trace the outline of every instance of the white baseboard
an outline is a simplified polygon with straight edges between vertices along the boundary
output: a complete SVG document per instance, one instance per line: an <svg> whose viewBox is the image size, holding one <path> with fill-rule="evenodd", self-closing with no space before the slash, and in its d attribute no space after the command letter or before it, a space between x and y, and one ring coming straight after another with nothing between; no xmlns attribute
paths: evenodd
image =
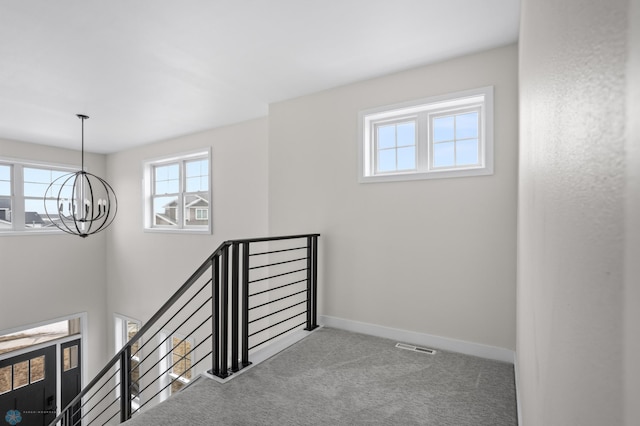
<svg viewBox="0 0 640 426"><path fill-rule="evenodd" d="M515 360L515 352L508 349L459 340L422 333L403 330L329 316L319 316L319 323L325 326L394 340L401 342L406 343L470 355L513 364Z"/></svg>
<svg viewBox="0 0 640 426"><path fill-rule="evenodd" d="M520 396L519 379L518 358L516 353L514 357L514 375L515 379L516 401L517 417L519 426L523 426L522 415L521 401Z"/></svg>

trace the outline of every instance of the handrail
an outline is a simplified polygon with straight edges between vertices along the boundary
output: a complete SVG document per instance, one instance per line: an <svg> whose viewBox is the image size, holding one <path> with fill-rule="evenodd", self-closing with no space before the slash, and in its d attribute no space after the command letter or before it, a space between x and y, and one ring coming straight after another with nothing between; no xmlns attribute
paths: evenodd
<svg viewBox="0 0 640 426"><path fill-rule="evenodd" d="M228 240L221 243L215 251L210 255L206 259L186 281L180 287L158 310L123 347L115 354L92 380L82 390L61 412L49 425L55 425L62 420L68 415L67 410L81 402L82 398L90 392L119 361L128 360L123 364L128 366L131 356L131 347L162 318L162 316L170 310L180 298L183 295L209 270L216 259L220 258L224 261L228 261L228 250L232 247L237 249L240 245L248 251L244 254L249 257L248 248L250 243L257 243L306 238L310 244L313 239L314 250L317 250L317 238L321 234L299 234L285 236L252 238L232 240ZM308 300L307 304L312 304L315 316L315 306L316 300ZM317 257L313 258L313 268L317 268ZM234 250L234 257L233 261L236 262L237 250ZM234 274L235 285L237 283L237 270ZM121 383L121 387L124 392L126 383ZM311 280L309 279L308 288L311 289ZM310 329L315 328L315 323L308 322L313 325ZM309 267L308 278L311 273L311 267ZM221 330L226 336L226 329ZM309 309L307 316L312 315ZM245 270L249 271L248 264ZM247 365L251 363L242 361ZM247 336L242 337L246 341ZM256 346L262 345L265 341ZM238 336L233 336L234 340ZM273 336L270 340L278 336ZM247 276L244 279L248 280ZM302 271L307 268L299 270Z"/></svg>

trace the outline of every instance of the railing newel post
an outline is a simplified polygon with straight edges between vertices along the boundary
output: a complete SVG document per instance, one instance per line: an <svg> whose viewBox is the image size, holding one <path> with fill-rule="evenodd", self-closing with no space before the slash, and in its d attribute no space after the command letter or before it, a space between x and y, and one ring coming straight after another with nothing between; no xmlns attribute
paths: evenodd
<svg viewBox="0 0 640 426"><path fill-rule="evenodd" d="M121 423L131 419L131 399L130 395L131 379L131 347L128 343L121 353L120 362L120 397L121 399L120 404L121 408L120 413L120 417Z"/></svg>
<svg viewBox="0 0 640 426"><path fill-rule="evenodd" d="M312 298L313 302L312 307L312 329L318 328L317 321L317 306L318 292L317 287L318 265L318 236L313 236L312 239Z"/></svg>
<svg viewBox="0 0 640 426"><path fill-rule="evenodd" d="M220 342L220 352L221 364L219 377L225 378L229 375L228 370L228 336L229 302L229 250L229 246L225 245L222 250L221 281L220 304L221 302L221 319L220 317L221 328L219 336Z"/></svg>
<svg viewBox="0 0 640 426"><path fill-rule="evenodd" d="M249 360L249 328L248 324L249 320L249 279L250 257L250 243L246 242L242 244L242 298L243 296L242 306L242 368L246 367L252 363Z"/></svg>
<svg viewBox="0 0 640 426"><path fill-rule="evenodd" d="M212 334L213 346L212 354L213 358L212 363L212 369L211 374L219 377L220 371L220 295L219 255L213 256L211 261L212 275Z"/></svg>
<svg viewBox="0 0 640 426"><path fill-rule="evenodd" d="M239 354L238 350L239 342L239 249L240 245L236 241L232 245L232 260L231 283L231 364L231 371L235 372L239 371Z"/></svg>

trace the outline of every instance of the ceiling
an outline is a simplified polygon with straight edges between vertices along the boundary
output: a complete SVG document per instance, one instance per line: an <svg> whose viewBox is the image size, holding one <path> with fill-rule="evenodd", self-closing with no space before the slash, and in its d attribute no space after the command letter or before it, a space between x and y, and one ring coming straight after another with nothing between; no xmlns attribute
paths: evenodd
<svg viewBox="0 0 640 426"><path fill-rule="evenodd" d="M81 113L92 117L85 124L85 149L91 152L108 153L267 115L270 103L518 41L520 0L108 0L0 0L0 138L79 149L80 121L74 114Z"/></svg>

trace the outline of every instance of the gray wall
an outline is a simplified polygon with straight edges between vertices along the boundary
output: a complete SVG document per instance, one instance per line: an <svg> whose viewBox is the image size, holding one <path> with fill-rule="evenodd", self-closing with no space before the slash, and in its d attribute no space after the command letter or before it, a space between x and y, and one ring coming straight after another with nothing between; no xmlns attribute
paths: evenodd
<svg viewBox="0 0 640 426"><path fill-rule="evenodd" d="M625 253L624 199L627 193L637 200L637 186L625 188L626 67L627 51L627 1L525 0L522 5L520 44L520 146L518 267L518 372L523 421L525 426L616 425L623 423L623 261ZM637 269L626 278L638 284ZM628 168L639 163L629 157ZM633 263L637 263L638 251L636 246ZM627 217L637 227L638 219Z"/></svg>
<svg viewBox="0 0 640 426"><path fill-rule="evenodd" d="M107 234L107 308L110 316L107 321L113 325L113 312L145 321L164 303L223 241L236 238L244 238L268 235L267 224L267 119L263 118L127 150L108 156L108 176L118 194L119 204L118 218ZM212 150L212 209L213 233L208 235L153 233L143 232L143 161L208 147ZM113 347L113 332L109 332L110 347Z"/></svg>
<svg viewBox="0 0 640 426"><path fill-rule="evenodd" d="M106 343L103 338L106 331L105 327L106 307L104 302L106 294L106 272L105 268L106 238L102 233L84 239L66 234L58 235L26 235L0 236L0 331L47 321L77 313L87 312L88 327L88 370L90 374L96 373L106 363ZM80 152L21 142L0 140L0 156L12 158L74 165L80 163ZM105 177L105 157L100 155L85 154L85 162L91 173Z"/></svg>
<svg viewBox="0 0 640 426"><path fill-rule="evenodd" d="M516 211L517 161L517 45L512 45L270 105L269 125L269 229L272 234L321 232L323 265L320 312L325 315L511 349L515 349ZM491 176L367 184L359 184L357 178L357 115L360 110L490 85L495 85L495 174Z"/></svg>

